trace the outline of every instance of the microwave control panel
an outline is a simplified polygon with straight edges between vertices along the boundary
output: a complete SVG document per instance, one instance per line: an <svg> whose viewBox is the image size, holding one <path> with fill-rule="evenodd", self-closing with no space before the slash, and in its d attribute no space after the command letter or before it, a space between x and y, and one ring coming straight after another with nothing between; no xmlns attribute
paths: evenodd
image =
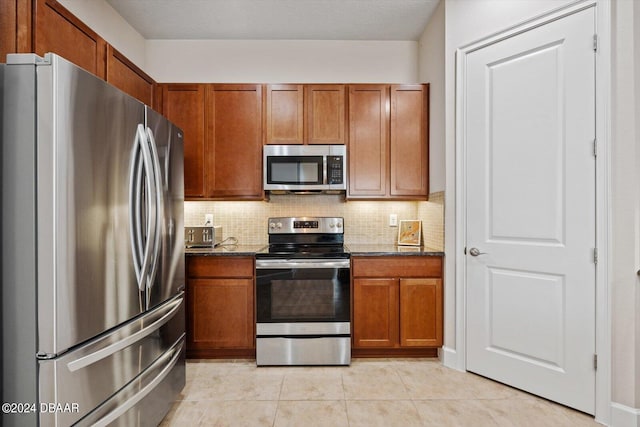
<svg viewBox="0 0 640 427"><path fill-rule="evenodd" d="M328 181L329 184L342 184L344 181L343 160L343 156L327 156Z"/></svg>

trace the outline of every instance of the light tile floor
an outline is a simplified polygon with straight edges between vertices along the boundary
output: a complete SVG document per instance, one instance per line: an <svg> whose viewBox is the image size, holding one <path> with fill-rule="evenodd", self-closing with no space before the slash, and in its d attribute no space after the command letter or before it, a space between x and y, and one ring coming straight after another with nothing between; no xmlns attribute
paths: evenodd
<svg viewBox="0 0 640 427"><path fill-rule="evenodd" d="M435 359L354 359L350 367L255 367L255 361L243 360L230 361L202 360L187 361L187 382L182 394L163 422L161 426L244 426L251 427L268 426L278 427L289 426L302 427L313 426L350 427L471 426L599 426L592 417L473 374L460 372L444 367Z"/></svg>

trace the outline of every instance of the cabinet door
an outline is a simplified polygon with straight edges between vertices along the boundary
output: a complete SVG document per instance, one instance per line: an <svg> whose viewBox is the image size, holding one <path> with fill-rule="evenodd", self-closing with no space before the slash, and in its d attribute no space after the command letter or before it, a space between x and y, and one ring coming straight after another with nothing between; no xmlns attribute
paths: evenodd
<svg viewBox="0 0 640 427"><path fill-rule="evenodd" d="M391 140L390 170L391 196L428 196L428 85L391 85L391 126L390 130Z"/></svg>
<svg viewBox="0 0 640 427"><path fill-rule="evenodd" d="M106 81L147 105L152 106L154 102L154 97L155 81L129 60L122 54L110 45L107 45L106 76Z"/></svg>
<svg viewBox="0 0 640 427"><path fill-rule="evenodd" d="M349 143L348 147L349 157L348 196L353 198L362 197L383 197L388 194L389 123L388 111L389 97L389 85L350 85L349 90Z"/></svg>
<svg viewBox="0 0 640 427"><path fill-rule="evenodd" d="M207 98L207 126L208 130L207 145L207 197L231 199L262 199L262 85L239 84L235 85L216 85L208 85Z"/></svg>
<svg viewBox="0 0 640 427"><path fill-rule="evenodd" d="M24 53L32 51L32 8L31 1L25 0L0 0L0 62L5 62L7 53Z"/></svg>
<svg viewBox="0 0 640 427"><path fill-rule="evenodd" d="M242 279L229 278L225 279L189 279L188 284L189 305L188 316L188 326L187 330L190 349L218 349L249 348L254 347L253 283L252 279Z"/></svg>
<svg viewBox="0 0 640 427"><path fill-rule="evenodd" d="M266 144L303 144L303 85L282 84L266 86Z"/></svg>
<svg viewBox="0 0 640 427"><path fill-rule="evenodd" d="M184 184L185 198L203 198L205 194L204 159L205 153L205 86L200 84L165 84L162 97L164 115L183 130L184 136Z"/></svg>
<svg viewBox="0 0 640 427"><path fill-rule="evenodd" d="M307 144L346 144L346 110L345 106L346 102L345 89L345 85L305 85L306 137Z"/></svg>
<svg viewBox="0 0 640 427"><path fill-rule="evenodd" d="M101 78L105 79L105 64L106 42L59 3L54 0L36 0L35 5L35 32L34 41L35 53L42 56L49 51L57 54Z"/></svg>
<svg viewBox="0 0 640 427"><path fill-rule="evenodd" d="M438 347L442 345L442 280L433 278L422 278L418 279L400 279L400 345L408 347Z"/></svg>
<svg viewBox="0 0 640 427"><path fill-rule="evenodd" d="M377 347L395 347L398 343L398 279L354 279L353 312L353 331L354 347L368 348Z"/></svg>

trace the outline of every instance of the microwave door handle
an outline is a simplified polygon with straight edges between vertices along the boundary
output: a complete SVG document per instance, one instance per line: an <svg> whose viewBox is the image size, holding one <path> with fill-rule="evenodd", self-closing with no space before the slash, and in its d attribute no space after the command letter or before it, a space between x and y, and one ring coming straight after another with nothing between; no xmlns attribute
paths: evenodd
<svg viewBox="0 0 640 427"><path fill-rule="evenodd" d="M328 167L327 156L322 156L323 162L322 171L323 169L323 183L324 185L328 184L328 173L327 169Z"/></svg>

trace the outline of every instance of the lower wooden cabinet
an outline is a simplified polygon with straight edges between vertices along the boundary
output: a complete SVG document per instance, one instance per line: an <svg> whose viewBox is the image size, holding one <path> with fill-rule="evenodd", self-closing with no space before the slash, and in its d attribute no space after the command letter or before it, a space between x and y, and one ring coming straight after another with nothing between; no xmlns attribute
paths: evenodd
<svg viewBox="0 0 640 427"><path fill-rule="evenodd" d="M440 347L442 343L442 278L404 278L399 280L399 289L400 347Z"/></svg>
<svg viewBox="0 0 640 427"><path fill-rule="evenodd" d="M442 258L426 256L403 256L377 257L353 257L352 262L353 288L353 356L390 356L395 355L436 356L437 348L442 345Z"/></svg>
<svg viewBox="0 0 640 427"><path fill-rule="evenodd" d="M237 357L255 357L254 282L253 278L254 272L253 257L194 256L187 259L187 357L196 358Z"/></svg>
<svg viewBox="0 0 640 427"><path fill-rule="evenodd" d="M383 279L355 278L354 282L353 303L353 327L354 347L393 347L397 345L398 341L399 324L398 279Z"/></svg>

